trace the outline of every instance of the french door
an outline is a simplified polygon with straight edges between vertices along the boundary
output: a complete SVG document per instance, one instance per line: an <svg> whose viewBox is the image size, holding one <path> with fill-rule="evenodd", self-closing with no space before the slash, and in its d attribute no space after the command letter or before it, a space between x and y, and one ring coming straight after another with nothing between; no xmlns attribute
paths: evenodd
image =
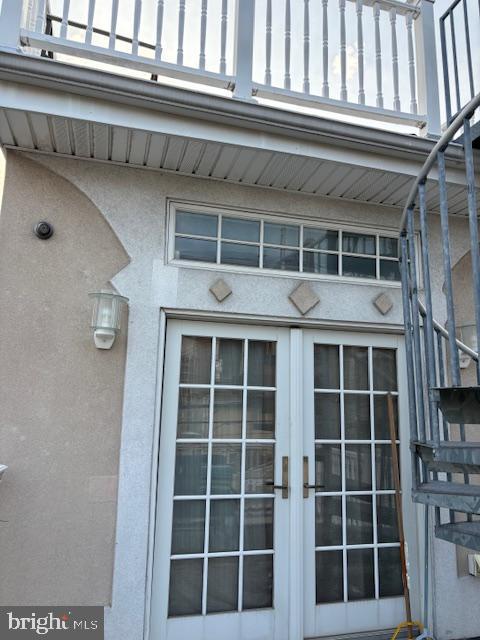
<svg viewBox="0 0 480 640"><path fill-rule="evenodd" d="M205 640L216 637L232 640L300 640L336 634L392 628L404 618L398 541L386 409L386 392L394 393L402 433L404 364L397 337L336 332L179 321L169 321L167 331L159 467L151 615L151 640ZM410 512L404 515L407 526L414 530ZM401 452L404 466L408 457Z"/></svg>

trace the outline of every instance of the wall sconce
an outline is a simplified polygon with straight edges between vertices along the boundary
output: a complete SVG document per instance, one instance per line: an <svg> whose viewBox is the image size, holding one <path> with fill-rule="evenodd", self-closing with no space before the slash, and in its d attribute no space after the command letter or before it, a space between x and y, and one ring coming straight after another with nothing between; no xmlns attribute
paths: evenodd
<svg viewBox="0 0 480 640"><path fill-rule="evenodd" d="M1 464L0 465L0 482L2 479L3 475L8 468L8 466Z"/></svg>
<svg viewBox="0 0 480 640"><path fill-rule="evenodd" d="M468 347L474 351L478 353L477 329L475 324L468 324L460 327L460 341ZM460 367L463 369L469 366L472 359L469 355L463 352L459 352L460 362Z"/></svg>
<svg viewBox="0 0 480 640"><path fill-rule="evenodd" d="M120 325L121 311L123 304L128 304L128 299L111 291L103 290L89 294L94 300L94 304L91 327L94 332L94 338L95 346L100 349L110 349L114 342L116 336L120 330Z"/></svg>

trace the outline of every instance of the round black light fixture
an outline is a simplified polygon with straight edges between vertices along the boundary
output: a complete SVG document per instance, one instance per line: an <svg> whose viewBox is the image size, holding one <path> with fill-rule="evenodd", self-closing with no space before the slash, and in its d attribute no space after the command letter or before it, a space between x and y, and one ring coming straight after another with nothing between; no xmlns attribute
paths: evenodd
<svg viewBox="0 0 480 640"><path fill-rule="evenodd" d="M49 239L53 235L54 231L53 225L48 222L44 221L40 221L35 225L34 230L35 235L40 239L44 240Z"/></svg>

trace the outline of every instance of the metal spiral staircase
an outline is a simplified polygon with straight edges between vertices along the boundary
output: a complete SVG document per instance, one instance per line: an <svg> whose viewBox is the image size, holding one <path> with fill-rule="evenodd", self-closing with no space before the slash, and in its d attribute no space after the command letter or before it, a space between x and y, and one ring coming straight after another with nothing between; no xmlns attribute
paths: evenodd
<svg viewBox="0 0 480 640"><path fill-rule="evenodd" d="M476 145L473 122L480 112L480 94L472 99L457 115L430 154L412 188L402 218L400 240L402 287L407 359L413 481L413 501L435 507L435 534L439 538L480 552L480 365L478 353L461 342L461 331L455 320L459 302L473 301L476 344L480 344L480 265L477 198L475 181ZM452 219L449 215L449 202L446 184L445 148L453 141L463 144L464 154L465 188L464 194L470 238L471 268L471 286L467 289L463 279L461 291L455 290L452 272ZM429 245L433 233L440 234L443 253L443 274L432 261ZM470 370L475 369L476 387L462 384L461 359L470 363ZM433 299L433 280L443 283L443 294ZM427 209L427 202L438 203L439 213Z"/></svg>

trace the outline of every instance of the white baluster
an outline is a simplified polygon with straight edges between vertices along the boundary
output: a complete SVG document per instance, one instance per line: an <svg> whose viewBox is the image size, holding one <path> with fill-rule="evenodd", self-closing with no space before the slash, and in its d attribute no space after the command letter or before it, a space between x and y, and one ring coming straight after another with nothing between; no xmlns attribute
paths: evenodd
<svg viewBox="0 0 480 640"><path fill-rule="evenodd" d="M418 106L416 96L416 78L415 59L413 37L413 14L409 12L406 15L407 39L408 43L408 61L410 85L410 109L411 113L416 114L418 113Z"/></svg>
<svg viewBox="0 0 480 640"><path fill-rule="evenodd" d="M155 56L156 60L161 60L162 54L162 35L163 27L164 5L164 0L157 0L157 26L156 37Z"/></svg>
<svg viewBox="0 0 480 640"><path fill-rule="evenodd" d="M286 0L285 7L285 65L284 86L287 90L291 88L290 64L291 44L291 11L290 0Z"/></svg>
<svg viewBox="0 0 480 640"><path fill-rule="evenodd" d="M339 0L340 22L340 49L341 71L341 83L340 96L341 100L346 101L348 100L346 81L346 25L345 20L346 0Z"/></svg>
<svg viewBox="0 0 480 640"><path fill-rule="evenodd" d="M70 0L64 0L63 7L62 21L61 24L60 37L64 39L67 38L68 22L69 13L70 7Z"/></svg>
<svg viewBox="0 0 480 640"><path fill-rule="evenodd" d="M35 25L35 32L43 34L45 30L46 12L46 0L39 0L37 4L37 13Z"/></svg>
<svg viewBox="0 0 480 640"><path fill-rule="evenodd" d="M206 60L205 53L206 33L207 19L208 4L208 0L202 0L201 17L200 47L199 62L199 69L205 69L205 64Z"/></svg>
<svg viewBox="0 0 480 640"><path fill-rule="evenodd" d="M374 8L375 34L375 46L376 68L377 91L376 104L378 108L383 108L382 75L382 57L381 48L380 25L380 5L375 1Z"/></svg>
<svg viewBox="0 0 480 640"><path fill-rule="evenodd" d="M356 0L357 24L358 57L358 71L359 89L358 100L359 104L365 104L364 75L364 49L363 26L363 0Z"/></svg>
<svg viewBox="0 0 480 640"><path fill-rule="evenodd" d="M304 72L303 89L304 93L310 93L309 67L310 63L309 61L310 55L310 27L309 4L309 0L304 0Z"/></svg>
<svg viewBox="0 0 480 640"><path fill-rule="evenodd" d="M184 37L185 15L185 0L179 0L179 11L178 34L177 62L178 65L183 65L183 49Z"/></svg>
<svg viewBox="0 0 480 640"><path fill-rule="evenodd" d="M399 80L398 57L397 29L396 22L396 9L392 8L390 11L391 35L392 51L392 60L393 82L393 87L394 97L393 106L394 110L399 111L401 110L401 105L399 91Z"/></svg>
<svg viewBox="0 0 480 640"><path fill-rule="evenodd" d="M142 4L142 0L135 0L134 15L133 37L132 40L132 55L138 55L139 39L139 35L141 16Z"/></svg>
<svg viewBox="0 0 480 640"><path fill-rule="evenodd" d="M266 58L265 81L265 85L271 85L271 61L272 39L272 0L267 0L266 11Z"/></svg>
<svg viewBox="0 0 480 640"><path fill-rule="evenodd" d="M93 23L94 19L95 7L96 0L89 0L88 11L87 26L85 38L85 44L91 44L92 40L93 30Z"/></svg>
<svg viewBox="0 0 480 640"><path fill-rule="evenodd" d="M228 15L228 0L222 0L221 17L221 45L220 68L220 73L226 74L226 43L227 37Z"/></svg>
<svg viewBox="0 0 480 640"><path fill-rule="evenodd" d="M116 46L116 37L118 17L118 8L119 0L112 0L112 10L110 31L109 44L109 50L115 50Z"/></svg>
<svg viewBox="0 0 480 640"><path fill-rule="evenodd" d="M322 0L323 12L323 35L322 39L323 59L323 76L322 93L323 97L329 97L329 46L328 23L328 0Z"/></svg>

